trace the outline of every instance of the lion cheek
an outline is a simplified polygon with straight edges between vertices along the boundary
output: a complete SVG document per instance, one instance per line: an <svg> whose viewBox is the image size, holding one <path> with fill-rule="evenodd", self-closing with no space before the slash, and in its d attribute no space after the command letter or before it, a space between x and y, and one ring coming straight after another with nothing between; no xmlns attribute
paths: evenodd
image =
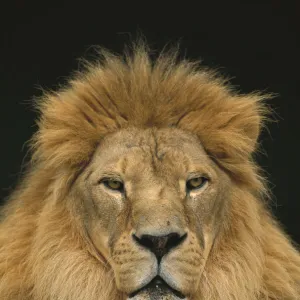
<svg viewBox="0 0 300 300"><path fill-rule="evenodd" d="M93 246L98 254L110 263L109 244L109 237L107 233L98 225L94 225L96 226L91 226L88 231L89 239L92 243Z"/></svg>

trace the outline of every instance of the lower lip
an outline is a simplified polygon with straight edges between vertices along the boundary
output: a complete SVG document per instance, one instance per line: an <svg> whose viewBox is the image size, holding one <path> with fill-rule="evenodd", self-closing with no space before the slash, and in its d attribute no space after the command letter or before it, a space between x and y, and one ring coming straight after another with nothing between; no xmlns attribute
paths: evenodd
<svg viewBox="0 0 300 300"><path fill-rule="evenodd" d="M152 299L161 299L160 296L168 295L172 297L170 299L176 300L177 299L187 299L181 293L172 288L165 282L159 277L155 277L150 283L141 289L131 294L128 299L131 300L138 300L140 295L141 296L144 294L153 294L154 298Z"/></svg>

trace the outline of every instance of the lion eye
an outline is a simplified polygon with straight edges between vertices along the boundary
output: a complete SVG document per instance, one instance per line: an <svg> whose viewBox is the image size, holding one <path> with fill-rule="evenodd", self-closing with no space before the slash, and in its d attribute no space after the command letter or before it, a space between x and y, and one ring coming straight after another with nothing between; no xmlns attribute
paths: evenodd
<svg viewBox="0 0 300 300"><path fill-rule="evenodd" d="M188 180L186 185L188 190L193 190L198 189L204 186L205 184L208 180L207 178L203 177L195 177L197 178L193 178L189 180Z"/></svg>
<svg viewBox="0 0 300 300"><path fill-rule="evenodd" d="M124 186L122 182L117 180L110 179L106 179L101 182L108 188L112 190L119 191L119 192L123 192L124 188Z"/></svg>

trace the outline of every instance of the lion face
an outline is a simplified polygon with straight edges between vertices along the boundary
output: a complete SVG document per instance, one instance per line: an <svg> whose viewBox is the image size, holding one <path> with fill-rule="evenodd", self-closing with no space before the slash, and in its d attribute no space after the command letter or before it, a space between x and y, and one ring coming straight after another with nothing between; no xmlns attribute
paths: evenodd
<svg viewBox="0 0 300 300"><path fill-rule="evenodd" d="M79 184L77 188L84 208L84 224L89 237L94 246L112 267L118 289L132 299L176 299L191 297L195 294L207 258L222 222L226 215L226 207L229 197L229 178L209 157L204 150L198 138L190 133L175 128L155 129L140 129L130 128L108 135L101 142L90 163L78 179Z"/></svg>

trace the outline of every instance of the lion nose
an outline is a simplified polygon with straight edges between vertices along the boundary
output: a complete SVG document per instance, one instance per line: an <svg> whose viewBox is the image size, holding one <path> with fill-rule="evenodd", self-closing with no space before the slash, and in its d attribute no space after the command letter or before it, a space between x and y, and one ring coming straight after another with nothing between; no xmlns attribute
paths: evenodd
<svg viewBox="0 0 300 300"><path fill-rule="evenodd" d="M158 236L145 234L138 237L134 234L133 237L136 242L140 245L154 253L159 263L164 255L166 254L172 249L176 247L182 243L185 239L187 235L186 233L182 235L177 234L179 233L174 232L166 235Z"/></svg>

